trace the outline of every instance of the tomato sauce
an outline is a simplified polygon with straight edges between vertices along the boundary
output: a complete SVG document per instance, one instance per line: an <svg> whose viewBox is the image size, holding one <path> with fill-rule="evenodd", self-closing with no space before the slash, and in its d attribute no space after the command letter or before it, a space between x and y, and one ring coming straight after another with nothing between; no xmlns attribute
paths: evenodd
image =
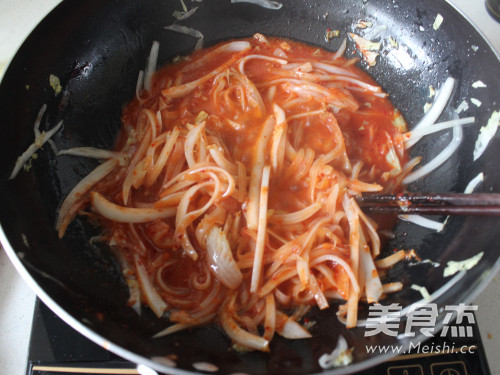
<svg viewBox="0 0 500 375"><path fill-rule="evenodd" d="M286 241L298 244L317 221L328 214L320 210L330 198L341 210L343 194L361 194L357 183L374 187L385 186L397 177L406 161L400 128L394 122L401 116L375 81L351 61L341 57L333 60L333 53L294 41L276 38L252 38L243 40L251 47L241 51L225 51L221 48L226 42L194 53L162 68L153 77L150 93L144 92L125 106L122 117L123 126L115 148L120 151L127 150L130 162L151 126L159 128L149 145L152 154L144 157L140 163L153 165L159 159L166 140L159 135L180 128L179 139L171 151L167 164L153 184L132 186L127 207L159 207L158 202L168 194L163 191L175 175L188 169L185 140L192 129L203 124L204 134L200 141L219 151L230 167L229 172L237 183L236 190L244 189L242 200L238 193L220 198L203 214L191 222L185 232L199 258L194 259L187 255L175 224L184 219L179 215L147 223L119 224L104 220L104 225L118 242L129 264L134 264L133 254L139 254L145 265L153 284L168 304L182 312L189 311L199 313L200 302L214 294L214 269L207 265L206 243L199 231L205 217L219 210L224 213L212 221L219 226L235 227L226 231L233 255L242 272L243 282L238 290L240 304L248 300L248 284L252 274L251 265L257 234L246 222L252 172L258 160L258 144L264 139L265 125L269 120L274 121L274 127L264 148L264 165L273 164L273 147L281 125L285 129L280 168L273 166L269 187L262 190L268 197L267 215L269 220L266 226L274 232L265 236L264 275L271 269ZM346 219L339 217L322 226L310 247L326 242L336 256L349 263L349 225ZM334 273L330 279L316 270L310 271L322 291L334 289L344 298L348 299L350 281L347 271L335 262L325 261L326 267ZM193 194L186 206L187 213L195 211L209 202L215 187L209 185ZM280 291L288 295L296 293L297 302L312 296L309 289L298 290L296 277L279 282ZM289 224L273 219L273 215L290 214L319 203L316 211L305 219ZM145 109L157 114L153 126L139 119ZM221 285L216 304L221 304L233 291ZM118 202L121 198L121 189L107 187L108 197ZM263 277L262 284L276 280L290 271L285 270ZM245 166L244 187L239 186L238 162ZM251 315L261 316L262 303L247 308ZM304 248L290 245L290 254L299 256ZM281 108L285 117L285 125L277 123L279 115L276 108ZM336 183L341 187L337 198L333 197L332 189ZM126 162L120 175L123 180L129 172ZM204 163L217 164L207 153ZM219 306L207 303L213 315ZM199 144L193 153L197 158L202 151ZM203 172L182 179L186 183ZM193 287L206 282L209 287ZM377 277L375 269L370 276ZM192 186L187 184L184 193Z"/></svg>

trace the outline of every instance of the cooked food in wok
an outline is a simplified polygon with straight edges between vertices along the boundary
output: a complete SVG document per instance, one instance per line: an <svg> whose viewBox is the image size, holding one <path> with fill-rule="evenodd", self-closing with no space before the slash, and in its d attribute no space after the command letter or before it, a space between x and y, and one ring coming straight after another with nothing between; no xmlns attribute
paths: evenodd
<svg viewBox="0 0 500 375"><path fill-rule="evenodd" d="M76 214L86 215L101 226L102 233L97 240L107 242L119 259L130 290L129 304L139 310L144 303L159 317L167 314L172 324L157 336L212 322L218 322L238 347L267 351L271 340L276 333L289 338L305 338L311 335L300 322L313 304L325 310L332 299L345 301L338 312L348 327L356 326L359 301L378 302L385 294L402 289L402 283L384 283L378 271L401 259L375 261L381 248L376 222L361 211L354 198L364 193L396 191L414 163L407 163L403 134L407 125L380 87L365 73L354 65L357 59L344 59L342 48L334 53L296 42L257 34L251 38L223 43L194 53L155 72L153 67L139 76L136 98L123 109L121 131L115 150L75 149L69 153L105 158L104 162L81 181L66 198L60 209L57 226L60 238ZM158 44L154 43L148 65L155 67Z"/></svg>

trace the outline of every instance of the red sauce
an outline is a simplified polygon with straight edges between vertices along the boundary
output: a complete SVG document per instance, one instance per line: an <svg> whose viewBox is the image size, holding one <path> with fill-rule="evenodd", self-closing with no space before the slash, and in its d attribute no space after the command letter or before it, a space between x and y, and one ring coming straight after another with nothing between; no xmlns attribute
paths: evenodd
<svg viewBox="0 0 500 375"><path fill-rule="evenodd" d="M328 164L332 168L318 171L315 188L327 191L333 182L351 177L351 169L358 161L362 163L357 180L367 183L384 185L394 179L389 173L395 168L386 155L395 151L401 166L406 162L401 134L393 122L399 115L387 97L362 88L352 81L327 79L318 81L314 76L335 76L325 71L311 73L309 64L317 62L339 67L376 89L377 85L369 75L343 58L332 60L333 53L297 42L269 37L267 44L258 38L247 38L252 47L247 51L235 53L223 52L211 57L220 45L195 52L188 58L166 66L154 75L151 93L133 100L124 108L122 118L123 128L117 144L118 151L127 145L131 129L135 129L142 110L146 108L161 116L162 132L171 130L176 126L184 128L196 123L199 116L204 115L206 132L220 139L233 162L240 161L245 165L248 179L255 160L255 150L266 119L273 115L275 103L284 110L287 121L287 135L297 159L303 156L305 161L296 165L289 163L285 172L272 176L269 188L268 209L277 212L294 212L311 205L312 179L310 168L319 155L340 149L339 154ZM105 221L109 233L120 232L124 240L120 245L125 258L133 264L132 254L140 252L153 281L160 278L173 289L181 289L180 297L159 288L160 294L172 307L184 311L196 310L198 302L207 296L210 291L194 291L192 287L192 275L200 275L200 282L204 281L206 270L206 256L195 235L195 228L204 217L200 217L187 231L200 257L195 261L187 256L174 236L175 218L143 224L133 224L138 236L147 248L145 254L134 244L135 240L125 225ZM247 55L257 54L276 59L275 51L285 51L288 64L296 64L296 68L282 69L279 62L257 58L247 60L244 66L244 87L259 91L264 108L246 92L242 92L238 85L231 89L228 79L213 83L215 75L206 80L202 78L215 70L229 77L241 68L234 62ZM244 216L246 205L231 197L218 200L214 206L222 206L230 214L241 213L239 249L231 249L237 261L243 262L252 252L256 234L246 228ZM129 206L136 202L154 202L162 197L162 187L170 178L167 166L153 185L132 190ZM334 230L337 250L342 259L349 260L348 223L344 220ZM334 280L344 298L348 297L349 276L339 265L329 262L328 266L334 270ZM202 79L187 95L176 98L166 98L165 90ZM191 207L200 207L208 201L209 196L200 194L194 196L190 203ZM311 217L294 227L295 238L302 231L307 231L312 220L318 216ZM276 250L283 244L273 236L267 236L266 248ZM294 237L283 231L278 223L267 225L284 238ZM108 181L108 198L118 197L121 192ZM291 294L292 282L284 281L279 289L286 294ZM321 289L327 289L329 281L315 271ZM251 277L251 268L247 267L242 270L245 282ZM137 149L142 139L134 139L130 149ZM222 287L220 295L232 292ZM172 156L176 151L181 158L182 150L173 149ZM351 164L347 166L343 151L347 156ZM292 250L298 254L302 249L298 246ZM163 146L159 146L155 155L157 158ZM306 84L297 83L297 79L305 79ZM171 266L161 268L167 262L172 262ZM315 113L304 117L299 116L309 112ZM264 163L271 163L268 154ZM219 296L218 304L225 300ZM341 207L341 197L336 204ZM300 291L300 297L308 293Z"/></svg>

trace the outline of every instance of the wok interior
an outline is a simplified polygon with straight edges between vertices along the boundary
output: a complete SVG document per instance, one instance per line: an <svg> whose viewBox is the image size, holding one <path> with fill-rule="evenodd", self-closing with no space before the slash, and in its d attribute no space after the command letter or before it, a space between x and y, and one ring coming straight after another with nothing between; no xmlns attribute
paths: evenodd
<svg viewBox="0 0 500 375"><path fill-rule="evenodd" d="M373 354L366 354L364 344L392 344L397 339L384 335L365 338L363 327L346 331L336 317L336 305L324 312L312 311L308 318L318 322L311 330L313 339L296 341L277 339L272 342L270 354L252 352L241 355L229 349L230 340L215 326L202 327L153 341L151 336L165 327L167 320L158 320L147 308L140 317L127 305L127 289L114 258L107 248L89 244L89 239L100 231L79 217L69 228L63 240L58 239L54 227L58 205L75 184L97 165L97 161L72 157L56 157L48 147L40 151L30 170L6 182L17 157L33 140L33 122L40 107L45 103L49 106L41 129L46 129L64 119L64 129L53 138L60 150L82 145L111 149L120 125L121 108L134 96L138 71L144 68L152 40L160 41L159 63L166 63L176 56L188 54L196 43L193 38L161 29L175 20L170 15L181 7L178 2L128 1L110 4L94 0L85 2L69 1L62 4L40 25L24 44L6 72L0 91L2 138L1 222L9 242L35 280L57 304L109 341L146 358L176 354L178 368L193 370L191 363L204 361L216 364L222 373L241 371L257 374L281 372L289 374L319 372L318 357L334 349L339 331L354 348L354 363L364 366ZM182 23L204 32L206 46L227 39L250 36L256 32L299 40L333 50L337 49L346 33L362 18L388 26L384 35L395 36L404 57L385 47L371 73L405 116L411 128L421 118L431 84L437 88L451 75L457 80L453 96L443 115L446 119L463 99L473 96L482 101L481 110L468 110L484 126L494 108L494 94L499 92L498 59L486 43L468 23L446 3L424 0L417 3L400 3L386 0L328 2L324 1L286 2L280 11L272 11L253 5L211 0L200 4L198 12ZM463 302L475 291L497 261L494 238L500 227L496 219L452 217L441 234L400 221L395 227L396 238L386 243L386 255L394 249L415 249L421 258L439 262L442 266L399 264L388 273L389 280L426 286L431 293L448 281L442 277L447 261L466 259L484 250L483 260L437 302L441 305ZM442 192L463 191L468 182L481 171L486 176L480 191L498 191L500 177L496 163L500 149L496 138L479 161L473 162L472 154L479 127L464 128L464 140L458 152L434 173L410 186L409 190ZM429 138L414 147L412 153L428 160L441 151L452 138L447 132ZM417 291L407 288L387 298L383 304L395 302L405 306L421 298ZM50 73L58 76L64 89L57 97L48 83ZM324 34L327 27L341 30L341 37L325 43ZM437 12L446 18L439 31L431 29ZM478 80L488 83L487 89L472 92L471 84ZM472 44L478 47L478 53L471 52ZM346 54L353 54L350 42ZM408 343L407 337L398 343Z"/></svg>

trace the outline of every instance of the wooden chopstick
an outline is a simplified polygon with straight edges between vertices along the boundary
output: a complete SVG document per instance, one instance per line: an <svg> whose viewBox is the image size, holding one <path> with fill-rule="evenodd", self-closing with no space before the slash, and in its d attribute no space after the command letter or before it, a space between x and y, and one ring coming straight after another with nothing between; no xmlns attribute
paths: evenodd
<svg viewBox="0 0 500 375"><path fill-rule="evenodd" d="M472 194L454 193L404 193L406 194L380 195L367 195L357 198L358 203L363 210L368 213L418 214L433 215L462 215L467 216L471 215L494 216L500 215L500 193L476 193Z"/></svg>
<svg viewBox="0 0 500 375"><path fill-rule="evenodd" d="M118 368L86 367L60 366L49 366L35 365L32 367L32 371L49 372L83 374L93 374L132 375L140 375L140 373L135 369Z"/></svg>

